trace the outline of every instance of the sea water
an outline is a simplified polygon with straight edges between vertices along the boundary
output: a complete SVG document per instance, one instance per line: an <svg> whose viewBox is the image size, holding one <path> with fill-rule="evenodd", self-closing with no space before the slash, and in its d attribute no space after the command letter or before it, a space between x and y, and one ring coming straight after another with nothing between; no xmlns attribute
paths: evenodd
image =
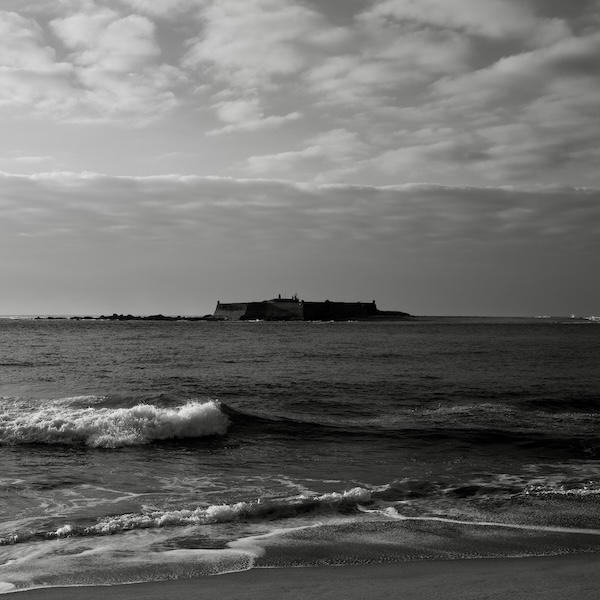
<svg viewBox="0 0 600 600"><path fill-rule="evenodd" d="M391 322L136 322L0 319L0 591L59 585L99 585L206 575L264 566L302 566L448 558L537 555L597 551L600 547L600 367L600 325L568 319L419 319Z"/></svg>

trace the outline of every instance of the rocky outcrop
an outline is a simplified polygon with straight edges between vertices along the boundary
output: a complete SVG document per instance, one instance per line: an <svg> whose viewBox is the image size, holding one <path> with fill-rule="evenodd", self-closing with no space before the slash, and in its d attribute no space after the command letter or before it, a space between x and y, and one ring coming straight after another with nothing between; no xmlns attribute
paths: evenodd
<svg viewBox="0 0 600 600"><path fill-rule="evenodd" d="M129 314L118 314L114 313L110 316L102 315L97 317L87 316L80 317L78 316L70 317L70 320L90 320L113 321L196 321L209 319L212 315L207 315L203 317L181 316L167 316L160 314L144 316L136 316ZM55 317L48 317L49 320Z"/></svg>

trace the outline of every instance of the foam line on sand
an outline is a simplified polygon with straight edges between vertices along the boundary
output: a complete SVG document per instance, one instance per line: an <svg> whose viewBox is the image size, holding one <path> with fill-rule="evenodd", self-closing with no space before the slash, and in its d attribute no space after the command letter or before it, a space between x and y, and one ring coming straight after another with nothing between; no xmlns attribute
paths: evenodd
<svg viewBox="0 0 600 600"><path fill-rule="evenodd" d="M248 571L198 578L105 587L48 588L11 593L5 597L17 600L65 600L85 598L89 600L157 600L165 598L204 600L228 598L239 600L305 600L310 597L325 600L363 600L367 598L379 599L428 600L439 598L446 600L521 600L564 600L572 598L579 600L597 600L600 592L600 554L578 554L549 557L536 557L509 559L480 559L441 561L425 561L334 567L288 568L256 568Z"/></svg>

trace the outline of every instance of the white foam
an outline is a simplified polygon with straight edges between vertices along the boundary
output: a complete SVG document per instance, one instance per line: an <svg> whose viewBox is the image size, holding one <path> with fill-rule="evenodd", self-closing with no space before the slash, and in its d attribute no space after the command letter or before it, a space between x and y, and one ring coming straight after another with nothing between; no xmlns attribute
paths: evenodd
<svg viewBox="0 0 600 600"><path fill-rule="evenodd" d="M154 511L143 514L131 514L108 517L81 532L85 535L112 534L122 531L141 529L228 522L249 519L269 519L290 517L303 512L307 509L320 510L330 508L336 509L341 506L356 506L360 502L369 502L371 498L371 491L358 487L341 493L336 492L314 496L304 495L267 501L241 502L230 504L211 505L207 507L198 507L192 510L188 509L165 511ZM49 533L47 537L60 537L71 534L64 527L55 532Z"/></svg>
<svg viewBox="0 0 600 600"><path fill-rule="evenodd" d="M18 589L28 589L53 586L96 585L108 585L199 576L250 569L259 553L257 549L241 547L237 548L211 549L195 548L161 549L162 543L177 544L178 539L193 534L193 530L185 528L176 531L142 530L123 535L89 538L83 541L78 537L57 539L51 543L38 543L0 548L0 563L2 567L2 580L0 584L0 594Z"/></svg>
<svg viewBox="0 0 600 600"><path fill-rule="evenodd" d="M254 502L242 502L204 506L199 506L193 509L167 510L149 510L144 512L112 515L103 518L93 525L87 526L79 526L67 523L53 530L29 529L0 536L0 547L28 542L34 538L55 540L73 537L90 537L110 535L134 531L167 528L178 528L190 526L253 520L264 521L293 518L308 513L323 513L330 516L345 508L354 508L358 510L366 510L359 504L371 502L371 491L364 488L357 487L344 492L335 492L319 495L300 495L291 497L270 499L260 499Z"/></svg>
<svg viewBox="0 0 600 600"><path fill-rule="evenodd" d="M456 519L446 517L420 516L416 517L403 515L395 507L388 507L381 510L375 510L361 509L365 512L376 512L396 520L407 521L422 521L446 523L470 526L500 528L529 531L545 532L567 534L580 534L600 536L600 530L595 529L577 528L573 528L557 526L535 525L489 521L472 521Z"/></svg>
<svg viewBox="0 0 600 600"><path fill-rule="evenodd" d="M544 496L549 497L553 496L560 497L578 497L595 496L600 495L600 488L591 485L589 486L584 485L580 487L570 487L563 485L558 486L536 485L530 485L523 494L531 496Z"/></svg>
<svg viewBox="0 0 600 600"><path fill-rule="evenodd" d="M0 411L0 443L7 444L41 443L54 444L75 444L84 443L90 446L109 448L149 443L154 440L193 438L226 433L230 420L220 409L218 401L191 401L179 408L163 408L142 404L129 408L78 408L62 404L24 411L22 406L7 407Z"/></svg>
<svg viewBox="0 0 600 600"><path fill-rule="evenodd" d="M360 502L369 502L371 499L371 491L367 489L359 487L356 487L341 493L335 492L323 495L319 497L320 502L325 503L334 503L351 502L355 503Z"/></svg>
<svg viewBox="0 0 600 600"><path fill-rule="evenodd" d="M66 537L72 534L73 533L73 529L72 525L68 524L67 524L62 527L56 530L55 535L57 537Z"/></svg>

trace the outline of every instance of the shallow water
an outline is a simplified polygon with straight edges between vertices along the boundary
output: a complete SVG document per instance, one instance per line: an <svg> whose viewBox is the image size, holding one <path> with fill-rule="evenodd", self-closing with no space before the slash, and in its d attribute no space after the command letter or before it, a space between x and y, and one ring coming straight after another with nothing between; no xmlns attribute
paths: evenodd
<svg viewBox="0 0 600 600"><path fill-rule="evenodd" d="M121 322L0 319L0 578L5 588L84 583L98 584L170 578L248 568L252 565L347 563L420 558L541 554L595 550L600 529L599 493L600 335L599 325L543 320L430 320L381 323L301 323Z"/></svg>

